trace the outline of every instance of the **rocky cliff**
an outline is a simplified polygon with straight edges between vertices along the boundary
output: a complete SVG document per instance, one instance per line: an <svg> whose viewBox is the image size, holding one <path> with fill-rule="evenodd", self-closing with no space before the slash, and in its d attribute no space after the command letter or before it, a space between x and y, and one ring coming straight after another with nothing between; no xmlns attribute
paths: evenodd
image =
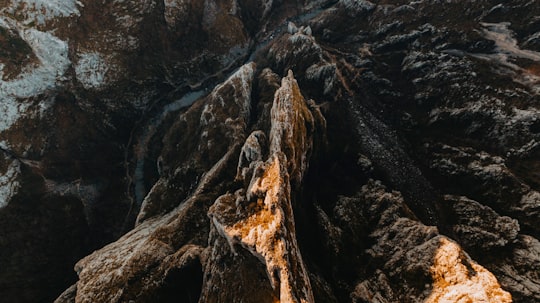
<svg viewBox="0 0 540 303"><path fill-rule="evenodd" d="M0 297L7 302L411 302L540 302L540 1L340 0L134 0L0 0Z"/></svg>

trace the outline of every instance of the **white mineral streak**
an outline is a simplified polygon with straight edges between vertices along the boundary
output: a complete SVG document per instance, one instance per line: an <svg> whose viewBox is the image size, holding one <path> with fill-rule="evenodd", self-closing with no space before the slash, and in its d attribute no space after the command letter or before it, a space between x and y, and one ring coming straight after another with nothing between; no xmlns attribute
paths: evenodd
<svg viewBox="0 0 540 303"><path fill-rule="evenodd" d="M102 87L106 84L106 75L108 71L108 65L102 55L93 51L92 53L85 53L79 54L78 62L75 67L75 71L77 79L79 80L85 89L98 89Z"/></svg>
<svg viewBox="0 0 540 303"><path fill-rule="evenodd" d="M12 0L10 5L7 9L17 14L21 14L26 17L23 23L27 25L33 22L37 25L45 25L46 22L59 17L79 16L80 14L77 6L83 6L79 1L71 0Z"/></svg>
<svg viewBox="0 0 540 303"><path fill-rule="evenodd" d="M54 89L63 76L70 64L68 57L68 44L49 33L40 31L33 29L27 29L20 32L21 38L32 48L34 53L39 60L39 64L35 67L27 70L20 74L16 79L5 81L0 78L0 115L0 132L4 131L11 127L29 108L30 104L21 101L19 100L32 97L50 90Z"/></svg>
<svg viewBox="0 0 540 303"><path fill-rule="evenodd" d="M247 190L246 197L249 201L256 200L257 210L248 214L241 211L237 201L236 216L231 217L224 214L233 206L226 202L231 196L226 195L217 200L209 213L218 232L232 245L238 243L265 264L268 277L273 288L279 291L280 302L314 302L311 286L296 240L291 201L291 187L289 177L293 169L299 170L300 177L307 167L307 155L311 146L311 139L305 129L305 122L313 123L313 118L307 107L292 73L290 71L288 76L283 79L281 88L276 92L271 113L270 154L266 162L261 162L264 133L256 131L247 139L240 156L237 179L250 175L246 172L252 170L253 176ZM236 195L243 195L241 190Z"/></svg>
<svg viewBox="0 0 540 303"><path fill-rule="evenodd" d="M19 118L21 116L25 113L28 108L28 105L18 103L15 99L6 97L1 93L2 86L0 81L0 99L4 99L0 104L0 132L9 129Z"/></svg>
<svg viewBox="0 0 540 303"><path fill-rule="evenodd" d="M8 204L10 200L17 192L19 188L20 184L16 179L20 173L20 164L17 160L13 160L7 167L6 171L0 174L0 209L4 207Z"/></svg>
<svg viewBox="0 0 540 303"><path fill-rule="evenodd" d="M502 289L494 275L475 262L455 243L441 236L440 241L440 246L436 252L434 259L434 263L431 268L431 274L434 281L431 294L423 303L443 303L466 302L506 303L512 301L511 295Z"/></svg>
<svg viewBox="0 0 540 303"><path fill-rule="evenodd" d="M79 13L75 1L49 1L27 0L13 0L10 5L0 11L0 26L18 33L21 37L32 49L39 61L38 65L23 71L16 79L5 81L0 77L0 125L0 132L7 130L22 116L28 111L30 104L19 101L23 99L33 97L55 87L69 66L70 62L68 58L68 47L66 43L49 33L26 27L13 20L1 15L8 14L24 14L27 18L23 23L27 24L33 22L43 24L52 18L60 16L64 17ZM0 66L0 74L2 69Z"/></svg>

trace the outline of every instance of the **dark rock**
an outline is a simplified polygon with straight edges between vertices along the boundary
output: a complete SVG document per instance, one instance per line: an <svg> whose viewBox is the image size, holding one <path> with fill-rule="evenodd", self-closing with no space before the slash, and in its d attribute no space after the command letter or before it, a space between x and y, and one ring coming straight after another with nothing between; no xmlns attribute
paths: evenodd
<svg viewBox="0 0 540 303"><path fill-rule="evenodd" d="M539 252L540 186L540 116L539 1L471 1L333 0L299 1L245 0L83 1L0 0L0 269L0 296L7 302L131 302L517 302L540 302Z"/></svg>

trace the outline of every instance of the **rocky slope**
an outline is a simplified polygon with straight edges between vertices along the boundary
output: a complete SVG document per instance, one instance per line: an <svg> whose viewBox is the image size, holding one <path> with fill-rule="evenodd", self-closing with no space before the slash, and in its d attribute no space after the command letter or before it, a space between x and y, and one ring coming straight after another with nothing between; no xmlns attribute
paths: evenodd
<svg viewBox="0 0 540 303"><path fill-rule="evenodd" d="M9 302L540 302L540 70L540 1L338 0L301 1L245 0L146 0L140 1L0 0L0 297Z"/></svg>

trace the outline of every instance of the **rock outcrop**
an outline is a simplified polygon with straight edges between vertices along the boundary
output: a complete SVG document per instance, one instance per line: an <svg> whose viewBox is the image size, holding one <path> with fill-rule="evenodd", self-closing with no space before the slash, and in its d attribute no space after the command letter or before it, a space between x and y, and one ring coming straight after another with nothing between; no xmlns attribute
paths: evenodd
<svg viewBox="0 0 540 303"><path fill-rule="evenodd" d="M328 0L306 1L238 0L146 0L142 1L0 0L0 269L0 297L7 302L373 302L540 302L540 157L540 49L539 1L400 1Z"/></svg>

